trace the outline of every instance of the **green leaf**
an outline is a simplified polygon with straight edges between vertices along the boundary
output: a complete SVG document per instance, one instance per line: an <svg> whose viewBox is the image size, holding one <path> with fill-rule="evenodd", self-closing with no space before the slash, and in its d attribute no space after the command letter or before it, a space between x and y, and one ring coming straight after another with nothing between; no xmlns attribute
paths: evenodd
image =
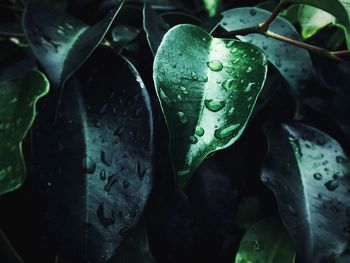
<svg viewBox="0 0 350 263"><path fill-rule="evenodd" d="M24 11L23 20L24 33L31 47L33 52L45 70L49 79L53 85L58 87L65 82L68 77L72 75L77 68L82 65L100 43L124 3L121 3L103 19L98 23L91 27L69 16L63 14L42 4L34 2L30 2Z"/></svg>
<svg viewBox="0 0 350 263"><path fill-rule="evenodd" d="M341 27L342 27L346 35L347 45L349 49L350 47L350 4L349 0L290 0L289 2L309 5L323 10L334 16L336 19L336 23Z"/></svg>
<svg viewBox="0 0 350 263"><path fill-rule="evenodd" d="M146 33L147 40L152 51L153 55L155 55L164 35L168 30L169 29L169 25L167 25L163 19L152 9L152 5L150 4L149 0L144 1L143 14L143 26Z"/></svg>
<svg viewBox="0 0 350 263"><path fill-rule="evenodd" d="M205 8L207 10L209 17L211 17L215 16L220 5L221 1L222 0L202 0Z"/></svg>
<svg viewBox="0 0 350 263"><path fill-rule="evenodd" d="M154 263L156 262L151 253L148 243L148 238L146 229L144 225L137 225L129 234L129 236L121 245L114 256L107 262L110 263Z"/></svg>
<svg viewBox="0 0 350 263"><path fill-rule="evenodd" d="M261 48L270 62L276 67L288 83L294 96L295 96L297 105L297 116L300 110L299 97L301 84L308 79L313 69L312 62L309 53L305 50L259 34L251 34L244 36L237 36L237 38L243 41L251 43ZM268 18L271 14L271 12L257 8L249 8L245 7L228 10L222 13L223 18L220 24L225 30L230 31L257 25ZM278 16L270 25L270 30L289 38L300 40L300 36L291 23L287 20Z"/></svg>
<svg viewBox="0 0 350 263"><path fill-rule="evenodd" d="M38 71L29 71L25 76L12 79L0 80L0 164L0 195L14 190L18 188L23 184L26 172L26 169L22 152L22 142L33 123L35 116L35 107L37 100L47 94L49 89L49 83L43 74Z"/></svg>
<svg viewBox="0 0 350 263"><path fill-rule="evenodd" d="M153 72L153 77L157 92L170 134L170 150L179 187L183 189L195 169L209 153L225 148L233 144L243 132L264 82L267 70L267 62L263 53L253 45L235 40L213 38L203 30L193 25L178 25L169 30L164 37L155 57Z"/></svg>
<svg viewBox="0 0 350 263"><path fill-rule="evenodd" d="M11 263L22 263L23 261L16 252L9 241L6 237L2 230L0 228L0 258L2 262Z"/></svg>
<svg viewBox="0 0 350 263"><path fill-rule="evenodd" d="M249 262L280 263L282 262L287 263L295 263L295 245L282 223L278 217L274 217L272 218L264 219L252 226L245 234L240 244L239 250L238 250L235 261L236 263Z"/></svg>
<svg viewBox="0 0 350 263"><path fill-rule="evenodd" d="M266 133L269 140L269 152L265 160L261 176L262 181L274 192L277 199L281 218L297 244L297 262L328 262L343 252L349 244L350 228L349 220L350 212L350 197L349 193L350 185L350 164L339 143L329 136L312 127L300 124L281 124L269 123L266 127Z"/></svg>
<svg viewBox="0 0 350 263"><path fill-rule="evenodd" d="M117 55L110 48L102 47L97 49L85 64L67 81L65 91L62 95L62 101L58 111L56 123L52 124L50 108L55 108L55 95L46 100L33 128L32 149L35 170L32 175L40 184L40 198L47 203L45 221L46 233L43 246L46 251L56 252L62 262L106 262L113 254L125 237L125 232L137 223L143 212L152 188L154 143L153 134L153 115L149 96L139 74L129 62Z"/></svg>
<svg viewBox="0 0 350 263"><path fill-rule="evenodd" d="M306 39L311 37L316 34L319 30L332 23L335 21L335 17L327 12L326 12L322 10L311 6L306 5L302 5L299 7L298 14L298 20L301 27L301 33L303 38Z"/></svg>

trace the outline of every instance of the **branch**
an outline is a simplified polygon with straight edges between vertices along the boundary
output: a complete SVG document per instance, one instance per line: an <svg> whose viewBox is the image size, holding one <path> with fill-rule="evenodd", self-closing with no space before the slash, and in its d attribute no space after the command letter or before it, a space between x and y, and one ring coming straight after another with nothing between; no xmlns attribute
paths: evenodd
<svg viewBox="0 0 350 263"><path fill-rule="evenodd" d="M266 20L254 26L236 30L219 33L221 37L231 37L234 35L240 35L242 36L254 33L261 34L292 45L299 47L326 57L341 62L345 61L339 56L350 55L350 50L340 51L336 51L332 52L319 47L302 42L297 40L291 39L268 30L272 22L275 20L282 10L285 4L288 3L288 0L281 0L272 13Z"/></svg>

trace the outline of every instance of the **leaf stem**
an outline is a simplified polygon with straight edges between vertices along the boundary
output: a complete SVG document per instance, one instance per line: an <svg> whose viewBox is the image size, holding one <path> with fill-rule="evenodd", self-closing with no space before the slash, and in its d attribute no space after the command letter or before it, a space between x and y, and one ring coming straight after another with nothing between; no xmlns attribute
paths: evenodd
<svg viewBox="0 0 350 263"><path fill-rule="evenodd" d="M283 8L286 2L286 0L281 0L275 8L270 16L263 22L258 25L258 28L264 32L268 31L270 25L276 18L279 15Z"/></svg>

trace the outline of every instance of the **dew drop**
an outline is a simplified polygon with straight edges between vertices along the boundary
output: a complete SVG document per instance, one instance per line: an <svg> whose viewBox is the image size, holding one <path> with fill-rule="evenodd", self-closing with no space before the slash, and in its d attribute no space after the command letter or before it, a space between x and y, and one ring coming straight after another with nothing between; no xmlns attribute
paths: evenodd
<svg viewBox="0 0 350 263"><path fill-rule="evenodd" d="M339 186L339 181L335 180L330 180L324 184L327 189L327 190L332 191L336 190Z"/></svg>
<svg viewBox="0 0 350 263"><path fill-rule="evenodd" d="M184 124L187 123L188 119L187 121L187 118L183 112L178 112L177 114L179 118L180 122Z"/></svg>
<svg viewBox="0 0 350 263"><path fill-rule="evenodd" d="M346 159L344 157L340 156L336 156L336 162L340 164L346 162Z"/></svg>
<svg viewBox="0 0 350 263"><path fill-rule="evenodd" d="M250 11L250 15L253 16L255 16L257 13L255 9L251 9Z"/></svg>
<svg viewBox="0 0 350 263"><path fill-rule="evenodd" d="M216 100L212 99L208 99L206 100L205 101L205 106L211 111L216 112L221 110L225 105L225 101L223 100Z"/></svg>
<svg viewBox="0 0 350 263"><path fill-rule="evenodd" d="M236 53L238 50L238 49L234 47L234 48L231 49L230 52L232 54Z"/></svg>
<svg viewBox="0 0 350 263"><path fill-rule="evenodd" d="M234 79L230 78L226 79L222 82L222 89L223 87L226 91L230 91L233 88L234 84Z"/></svg>
<svg viewBox="0 0 350 263"><path fill-rule="evenodd" d="M191 78L194 80L198 80L198 75L194 72L192 70L191 74Z"/></svg>
<svg viewBox="0 0 350 263"><path fill-rule="evenodd" d="M186 87L181 86L180 88L181 90L184 95L188 95L189 92L188 91Z"/></svg>
<svg viewBox="0 0 350 263"><path fill-rule="evenodd" d="M226 48L232 48L233 44L234 46L234 41L230 40L232 41L227 42L226 44Z"/></svg>
<svg viewBox="0 0 350 263"><path fill-rule="evenodd" d="M246 70L246 73L249 73L253 71L253 68L249 66Z"/></svg>
<svg viewBox="0 0 350 263"><path fill-rule="evenodd" d="M254 240L253 243L253 249L256 251L261 251L263 247L261 242L257 241L259 240Z"/></svg>
<svg viewBox="0 0 350 263"><path fill-rule="evenodd" d="M195 136L189 136L189 139L190 143L195 144L199 141L198 140Z"/></svg>
<svg viewBox="0 0 350 263"><path fill-rule="evenodd" d="M202 127L198 126L196 126L195 130L195 134L199 136L203 136L205 131L204 130Z"/></svg>
<svg viewBox="0 0 350 263"><path fill-rule="evenodd" d="M322 180L323 176L321 173L314 173L313 175L314 179L318 180Z"/></svg>
<svg viewBox="0 0 350 263"><path fill-rule="evenodd" d="M222 127L216 130L215 129L214 136L218 139L224 139L231 136L236 129L241 125L239 124L232 124L234 125L230 125Z"/></svg>
<svg viewBox="0 0 350 263"><path fill-rule="evenodd" d="M170 100L167 95L166 95L162 89L159 90L159 95L161 99L162 100L168 105L170 105Z"/></svg>
<svg viewBox="0 0 350 263"><path fill-rule="evenodd" d="M100 172L100 180L102 181L106 180L106 173L104 169L103 168Z"/></svg>
<svg viewBox="0 0 350 263"><path fill-rule="evenodd" d="M223 68L223 67L222 63L218 60L214 60L207 62L207 66L213 71L217 72L222 70Z"/></svg>
<svg viewBox="0 0 350 263"><path fill-rule="evenodd" d="M245 89L244 91L246 92L250 92L253 85L255 85L255 83L253 82L251 83L249 83Z"/></svg>

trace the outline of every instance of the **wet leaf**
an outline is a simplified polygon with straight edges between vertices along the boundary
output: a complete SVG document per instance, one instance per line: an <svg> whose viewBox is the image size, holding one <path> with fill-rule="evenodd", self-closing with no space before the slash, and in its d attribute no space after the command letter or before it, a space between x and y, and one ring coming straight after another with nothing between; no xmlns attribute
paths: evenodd
<svg viewBox="0 0 350 263"><path fill-rule="evenodd" d="M245 234L240 244L239 250L238 250L235 261L236 263L249 262L279 263L281 262L290 263L295 263L295 245L289 234L278 217L274 217L265 219L264 219L253 225Z"/></svg>
<svg viewBox="0 0 350 263"><path fill-rule="evenodd" d="M349 49L350 47L350 35L349 37L350 31L350 4L348 0L336 0L332 1L324 0L290 0L289 2L309 5L323 10L334 16L336 18L336 22L344 31L346 35L347 45Z"/></svg>
<svg viewBox="0 0 350 263"><path fill-rule="evenodd" d="M305 50L259 34L251 34L244 36L237 36L240 40L254 44L261 48L270 62L275 66L286 80L291 88L292 92L296 98L298 104L299 91L301 84L309 78L313 68L311 59L309 53ZM257 8L244 7L228 10L222 13L223 18L220 24L225 30L230 31L257 25L268 18L271 14L271 12ZM300 40L300 36L291 23L287 20L278 16L271 25L269 30L276 33L292 39ZM297 109L298 114L299 109Z"/></svg>
<svg viewBox="0 0 350 263"><path fill-rule="evenodd" d="M49 83L43 74L38 71L28 71L24 76L4 80L0 80L0 168L0 195L14 190L20 187L24 181L26 173L26 168L22 151L22 143L33 123L36 113L36 104L39 99L48 93L49 87Z"/></svg>
<svg viewBox="0 0 350 263"><path fill-rule="evenodd" d="M177 25L167 32L159 48L154 61L153 76L157 92L170 133L170 150L179 187L183 189L194 170L209 153L225 148L233 144L243 132L266 77L267 65L265 57L261 51L253 45L235 40L213 38L207 33L198 27L190 25Z"/></svg>
<svg viewBox="0 0 350 263"><path fill-rule="evenodd" d="M64 262L105 262L112 256L125 236L126 231L137 222L144 209L152 187L153 165L153 120L149 97L145 87L138 73L129 62L114 54L112 50L104 48L96 50L94 54L67 83L55 124L51 124L49 115L45 109L53 104L49 100L42 106L34 134L33 147L37 178L40 182L42 191L42 199L47 200L48 228L44 246Z"/></svg>
<svg viewBox="0 0 350 263"><path fill-rule="evenodd" d="M341 147L333 138L314 128L300 124L285 124L281 125L269 123L266 128L270 149L263 166L261 179L276 195L282 219L297 244L297 262L328 262L343 252L349 244L350 226L350 197L349 193L350 187L350 164Z"/></svg>
<svg viewBox="0 0 350 263"><path fill-rule="evenodd" d="M45 70L51 83L57 87L64 83L66 79L74 73L86 60L92 53L104 37L106 33L122 6L123 2L118 4L116 8L109 12L107 16L98 23L91 27L82 22L37 2L30 2L27 6L24 12L23 21L24 32L28 42L33 52Z"/></svg>

